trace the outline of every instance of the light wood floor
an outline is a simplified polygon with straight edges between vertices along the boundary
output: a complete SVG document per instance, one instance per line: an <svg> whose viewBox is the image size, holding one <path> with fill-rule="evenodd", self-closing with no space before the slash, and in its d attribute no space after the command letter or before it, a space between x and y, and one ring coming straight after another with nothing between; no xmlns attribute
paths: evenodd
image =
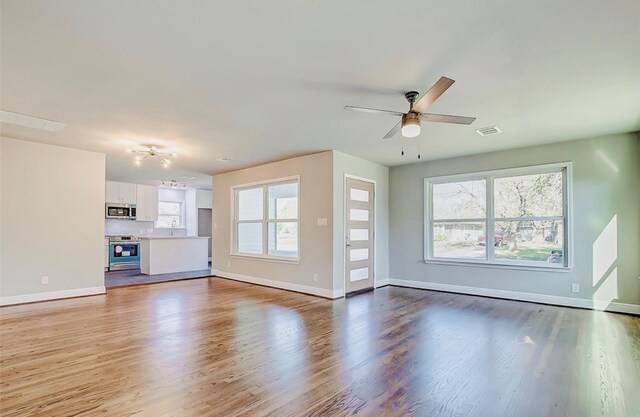
<svg viewBox="0 0 640 417"><path fill-rule="evenodd" d="M640 319L631 316L394 287L335 301L214 278L111 289L106 295L2 308L0 325L1 347L1 416L347 416L577 416L640 416Z"/></svg>

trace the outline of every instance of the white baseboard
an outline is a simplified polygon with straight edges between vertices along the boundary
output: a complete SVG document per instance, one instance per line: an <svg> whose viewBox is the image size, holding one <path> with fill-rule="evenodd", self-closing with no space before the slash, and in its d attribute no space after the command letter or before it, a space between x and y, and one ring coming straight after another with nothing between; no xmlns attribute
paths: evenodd
<svg viewBox="0 0 640 417"><path fill-rule="evenodd" d="M389 285L389 279L381 279L375 281L375 288L377 288Z"/></svg>
<svg viewBox="0 0 640 417"><path fill-rule="evenodd" d="M68 298L92 295L105 294L106 290L104 286L100 286L98 287L93 287L56 291L10 296L0 297L0 306L12 305L35 302Z"/></svg>
<svg viewBox="0 0 640 417"><path fill-rule="evenodd" d="M429 282L395 279L389 279L389 285L440 291L482 296L515 300L580 308L597 310L601 310L594 305L594 301L586 299L557 296L492 289L445 284ZM606 311L640 315L640 305L611 302L604 310Z"/></svg>
<svg viewBox="0 0 640 417"><path fill-rule="evenodd" d="M299 292L318 296L330 299L335 299L344 296L344 290L332 290L298 284L261 278L212 269L212 274L216 276L243 282L266 286L281 289Z"/></svg>

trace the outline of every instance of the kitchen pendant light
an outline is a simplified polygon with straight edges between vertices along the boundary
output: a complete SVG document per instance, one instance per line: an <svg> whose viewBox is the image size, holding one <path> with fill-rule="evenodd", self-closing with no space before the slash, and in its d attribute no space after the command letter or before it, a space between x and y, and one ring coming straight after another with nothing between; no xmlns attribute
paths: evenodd
<svg viewBox="0 0 640 417"><path fill-rule="evenodd" d="M420 120L417 114L411 113L407 113L402 118L402 124L401 133L403 137L410 138L416 137L420 134L421 128L420 124Z"/></svg>

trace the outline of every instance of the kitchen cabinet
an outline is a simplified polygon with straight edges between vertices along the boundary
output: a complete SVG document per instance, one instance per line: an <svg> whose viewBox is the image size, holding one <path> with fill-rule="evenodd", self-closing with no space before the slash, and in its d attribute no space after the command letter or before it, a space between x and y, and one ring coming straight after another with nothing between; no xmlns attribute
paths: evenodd
<svg viewBox="0 0 640 417"><path fill-rule="evenodd" d="M212 209L212 190L197 189L196 192L196 205L198 209L203 208Z"/></svg>
<svg viewBox="0 0 640 417"><path fill-rule="evenodd" d="M137 192L136 188L136 184L124 183L120 182L108 181L106 183L106 193L105 198L107 203L135 204L136 204L136 196Z"/></svg>
<svg viewBox="0 0 640 417"><path fill-rule="evenodd" d="M136 221L158 221L158 187L146 185L142 185L138 184L136 192Z"/></svg>

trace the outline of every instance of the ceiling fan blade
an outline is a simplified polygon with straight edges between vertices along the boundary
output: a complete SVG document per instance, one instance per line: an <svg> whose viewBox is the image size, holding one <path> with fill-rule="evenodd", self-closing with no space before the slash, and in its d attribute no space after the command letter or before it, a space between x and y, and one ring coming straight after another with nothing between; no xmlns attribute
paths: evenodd
<svg viewBox="0 0 640 417"><path fill-rule="evenodd" d="M400 130L402 125L402 121L400 121L382 138L387 139L389 139L395 136Z"/></svg>
<svg viewBox="0 0 640 417"><path fill-rule="evenodd" d="M457 116L451 115L447 115L428 113L420 113L420 119L426 121L432 122L449 123L467 125L471 124L477 119L474 117Z"/></svg>
<svg viewBox="0 0 640 417"><path fill-rule="evenodd" d="M443 76L425 93L423 97L418 100L414 105L411 110L415 112L422 113L446 91L455 81Z"/></svg>
<svg viewBox="0 0 640 417"><path fill-rule="evenodd" d="M384 110L378 109L368 108L352 106L345 106L344 109L370 113L376 113L392 115L400 117L404 115L404 113L395 111Z"/></svg>

